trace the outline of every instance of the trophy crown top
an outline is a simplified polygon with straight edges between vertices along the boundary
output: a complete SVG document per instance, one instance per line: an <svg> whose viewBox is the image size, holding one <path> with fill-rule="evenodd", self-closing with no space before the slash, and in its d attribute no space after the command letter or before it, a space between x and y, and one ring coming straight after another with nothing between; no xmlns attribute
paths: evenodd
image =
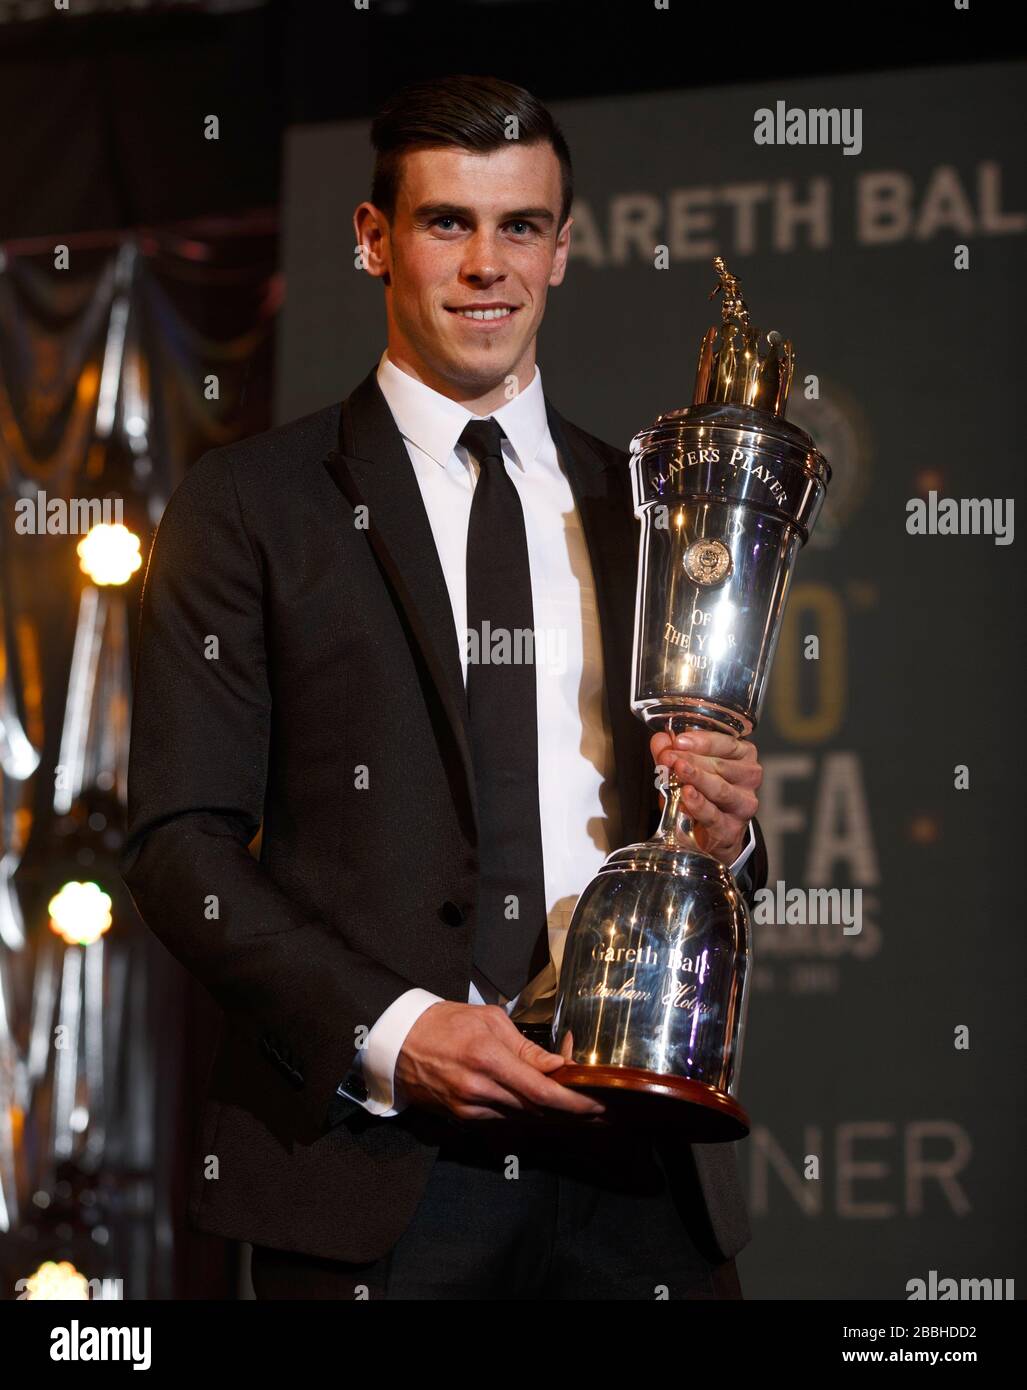
<svg viewBox="0 0 1027 1390"><path fill-rule="evenodd" d="M728 269L724 258L718 255L712 262L720 280L708 297L723 293L721 325L708 329L700 350L693 404L729 402L763 410L774 416L783 416L794 367L792 343L775 331L763 334L751 325L748 308L742 296L740 281Z"/></svg>
<svg viewBox="0 0 1027 1390"><path fill-rule="evenodd" d="M713 263L719 275L719 282L709 294L710 300L718 293L723 292L722 319L726 323L729 318L735 318L743 324L749 325L749 312L741 293L741 287L739 279L729 272L722 256L716 256Z"/></svg>

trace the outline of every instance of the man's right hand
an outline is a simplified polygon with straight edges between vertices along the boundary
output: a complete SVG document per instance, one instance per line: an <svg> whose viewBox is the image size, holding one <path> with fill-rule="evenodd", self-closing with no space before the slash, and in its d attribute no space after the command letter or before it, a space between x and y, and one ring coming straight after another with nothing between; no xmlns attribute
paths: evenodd
<svg viewBox="0 0 1027 1390"><path fill-rule="evenodd" d="M516 1111L545 1115L556 1111L588 1117L604 1115L605 1107L585 1094L551 1080L548 1074L564 1066L565 1059L528 1040L516 1027L502 1007L442 1001L423 1011L408 1033L396 1062L395 1083L405 1102L432 1110L448 1112L460 1120L501 1119Z"/></svg>

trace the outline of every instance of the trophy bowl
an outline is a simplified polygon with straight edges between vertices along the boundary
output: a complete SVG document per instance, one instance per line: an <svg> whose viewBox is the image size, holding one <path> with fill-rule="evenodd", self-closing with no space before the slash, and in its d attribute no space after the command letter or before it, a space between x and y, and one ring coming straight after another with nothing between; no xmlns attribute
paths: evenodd
<svg viewBox="0 0 1027 1390"><path fill-rule="evenodd" d="M823 504L831 469L808 435L782 418L794 364L791 343L751 328L737 281L717 257L724 322L708 332L701 348L694 404L662 416L630 442L634 510L641 523L632 677L632 711L653 731L711 730L746 738L756 726L797 556ZM731 1141L749 1133L749 1118L736 1098L746 1018L751 961L751 928L747 905L729 869L699 847L681 800L682 786L663 776L663 814L654 838L612 852L577 902L564 948L552 1032L552 1047L567 1059L553 1079L595 1093L615 1117L666 1127L696 1142Z"/></svg>

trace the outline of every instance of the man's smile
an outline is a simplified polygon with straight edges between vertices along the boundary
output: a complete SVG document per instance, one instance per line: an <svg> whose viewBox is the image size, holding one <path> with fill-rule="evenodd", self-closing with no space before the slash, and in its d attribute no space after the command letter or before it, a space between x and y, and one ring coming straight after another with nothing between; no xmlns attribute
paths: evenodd
<svg viewBox="0 0 1027 1390"><path fill-rule="evenodd" d="M458 306L447 305L443 306L452 316L478 329L495 329L511 321L521 306L508 303L494 301Z"/></svg>

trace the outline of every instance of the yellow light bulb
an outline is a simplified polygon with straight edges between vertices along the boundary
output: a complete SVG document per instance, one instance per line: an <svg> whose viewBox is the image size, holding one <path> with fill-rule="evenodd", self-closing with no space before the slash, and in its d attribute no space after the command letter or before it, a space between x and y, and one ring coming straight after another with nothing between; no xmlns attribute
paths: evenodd
<svg viewBox="0 0 1027 1390"><path fill-rule="evenodd" d="M124 525L100 523L92 527L77 547L81 569L96 585L118 585L126 583L142 564L139 538Z"/></svg>
<svg viewBox="0 0 1027 1390"><path fill-rule="evenodd" d="M68 882L48 903L51 929L69 945L87 945L96 941L112 925L111 898L95 882Z"/></svg>
<svg viewBox="0 0 1027 1390"><path fill-rule="evenodd" d="M88 1281L69 1261L45 1261L34 1273L25 1280L26 1298L32 1300L89 1301Z"/></svg>

